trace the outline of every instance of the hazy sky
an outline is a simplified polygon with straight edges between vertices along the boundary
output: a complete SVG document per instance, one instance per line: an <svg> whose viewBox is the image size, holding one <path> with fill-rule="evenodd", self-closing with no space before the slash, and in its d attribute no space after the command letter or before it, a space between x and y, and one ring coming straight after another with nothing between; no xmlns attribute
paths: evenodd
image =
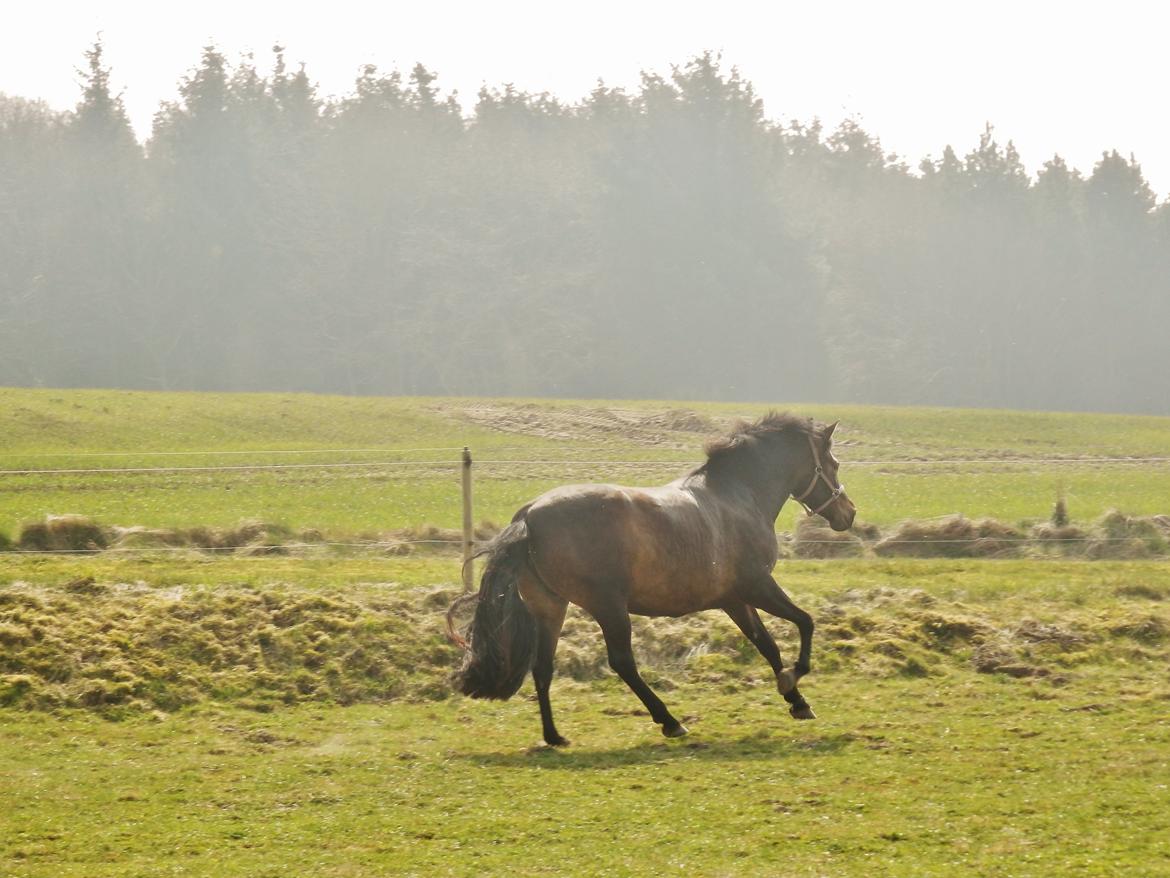
<svg viewBox="0 0 1170 878"><path fill-rule="evenodd" d="M524 90L551 92L570 102L583 97L601 77L610 85L635 86L641 69L663 72L705 49L717 50L755 86L773 120L821 118L829 127L850 116L912 164L952 143L961 154L973 147L985 122L992 121L1001 140L1013 140L1031 170L1057 152L1087 173L1105 148L1135 154L1159 197L1170 195L1170 125L1166 53L1170 46L1170 3L1126 0L1091 4L1024 0L965 3L913 2L662 2L511 2L261 2L210 0L189 4L59 0L0 0L0 91L71 108L78 98L76 72L85 49L101 31L114 77L140 135L146 135L159 101L174 97L178 80L198 62L200 47L212 41L233 60L251 50L261 68L268 68L272 43L285 44L289 61L302 61L324 95L348 93L361 64L408 69L416 60L439 72L443 90L457 90L468 110L480 85L511 83Z"/></svg>

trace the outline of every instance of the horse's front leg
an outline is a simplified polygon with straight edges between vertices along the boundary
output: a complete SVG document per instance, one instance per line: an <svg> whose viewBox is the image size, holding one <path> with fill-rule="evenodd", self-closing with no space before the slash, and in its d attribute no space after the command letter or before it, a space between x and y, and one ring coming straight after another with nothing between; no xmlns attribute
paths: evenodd
<svg viewBox="0 0 1170 878"><path fill-rule="evenodd" d="M741 595L749 605L796 624L800 635L800 652L791 674L793 686L797 679L810 672L811 641L815 626L810 615L795 605L770 575L748 585Z"/></svg>
<svg viewBox="0 0 1170 878"><path fill-rule="evenodd" d="M790 706L790 714L797 719L815 719L815 715L808 703L796 688L795 681L791 679L792 672L786 670L777 645L763 623L754 607L746 603L724 608L726 613L771 666L776 677L778 689Z"/></svg>
<svg viewBox="0 0 1170 878"><path fill-rule="evenodd" d="M810 672L811 643L815 625L810 615L796 606L770 575L746 582L738 591L739 597L750 606L794 623L800 634L800 648L797 660L793 668L782 671L777 678L778 686L782 694L795 689L798 679Z"/></svg>

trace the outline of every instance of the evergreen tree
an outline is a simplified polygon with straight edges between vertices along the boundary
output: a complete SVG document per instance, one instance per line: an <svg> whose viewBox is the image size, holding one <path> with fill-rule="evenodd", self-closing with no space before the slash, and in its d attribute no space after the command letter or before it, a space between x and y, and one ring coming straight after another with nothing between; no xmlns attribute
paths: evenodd
<svg viewBox="0 0 1170 878"><path fill-rule="evenodd" d="M54 112L41 102L0 95L0 384L37 385L53 380L51 352L59 309L55 288L47 276L60 254L61 234L60 211L65 208L66 195L60 171L64 162L64 141L68 115Z"/></svg>

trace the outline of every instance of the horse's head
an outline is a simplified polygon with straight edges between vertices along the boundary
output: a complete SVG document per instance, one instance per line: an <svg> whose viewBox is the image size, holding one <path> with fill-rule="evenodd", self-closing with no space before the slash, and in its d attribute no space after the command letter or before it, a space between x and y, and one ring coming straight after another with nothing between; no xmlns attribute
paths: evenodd
<svg viewBox="0 0 1170 878"><path fill-rule="evenodd" d="M797 485L804 488L799 494L795 488L791 495L804 506L809 515L820 514L835 531L845 531L851 527L856 513L856 507L845 493L838 477L839 463L831 451L831 438L838 423L834 423L808 436L810 452L806 473L798 478Z"/></svg>

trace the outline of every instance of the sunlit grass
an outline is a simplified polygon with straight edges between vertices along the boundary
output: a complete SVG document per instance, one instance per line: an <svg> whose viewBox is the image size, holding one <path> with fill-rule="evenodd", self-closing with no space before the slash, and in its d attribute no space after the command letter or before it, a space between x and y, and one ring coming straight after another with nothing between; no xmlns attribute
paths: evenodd
<svg viewBox="0 0 1170 878"><path fill-rule="evenodd" d="M528 750L536 741L535 705L523 700L500 705L453 701L340 708L311 705L264 715L222 708L112 723L86 715L0 714L0 783L4 788L0 861L11 876L202 875L660 875L664 869L702 875L899 875L1011 874L1016 876L1162 874L1170 860L1165 832L1166 701L1141 694L1142 680L1125 671L1100 669L1063 689L983 677L877 680L836 673L808 687L821 717L811 724L793 723L767 684L745 685L730 693L709 685L683 685L668 697L690 716L691 736L667 743L617 683L554 687L558 717L575 741L566 751Z"/></svg>
<svg viewBox="0 0 1170 878"><path fill-rule="evenodd" d="M574 743L564 751L542 749L530 682L507 704L474 702L449 695L442 683L458 654L434 638L458 577L451 558L74 558L9 556L0 561L1 650L45 650L19 630L38 625L72 645L60 654L89 657L89 668L212 687L189 705L172 709L124 700L95 710L0 708L0 873L13 876L290 875L660 874L664 868L702 875L796 875L1159 874L1170 861L1164 832L1170 691L1164 672L1170 646L1170 569L1164 563L878 560L783 562L776 574L787 590L819 619L813 673L801 686L819 715L811 724L789 720L764 663L720 614L639 622L634 641L647 676L692 731L687 739L665 741L630 692L605 670L602 641L589 619L572 621L560 657L586 673L557 677L552 692L559 726ZM363 690L377 702L336 706L344 681L275 701L254 691L328 682L329 664L375 636L389 637L384 655L400 678L395 691ZM257 633L241 623L261 606L282 617L277 634L293 652L271 662L247 699L234 693L233 650L248 650ZM988 644L1014 653L1007 671L977 674L974 651ZM770 621L785 651L793 649L792 626ZM159 630L152 618L171 621L170 636L143 650Z"/></svg>
<svg viewBox="0 0 1170 878"><path fill-rule="evenodd" d="M508 521L515 509L549 487L572 482L665 483L702 460L702 433L675 433L668 444L648 444L647 433L589 429L589 414L610 409L651 413L684 407L710 419L713 430L724 429L733 415L759 415L773 406L840 420L842 475L865 520L881 525L954 513L1012 521L1046 519L1057 497L1064 494L1074 521L1090 522L1112 507L1136 515L1165 512L1170 490L1170 463L1051 463L1054 458L1170 456L1170 418L845 406L801 406L611 401L519 401L357 398L264 394L159 394L126 392L0 390L7 428L0 435L0 470L86 469L361 463L345 468L26 475L0 475L0 532L15 537L22 524L56 514L84 514L106 524L161 527L230 526L244 519L259 519L297 528L319 528L337 539L427 524L456 528L460 520L459 448L469 445L475 457L475 512L477 520ZM467 410L484 404L522 416L505 431L489 429L492 418L466 418ZM790 531L797 511L789 507L779 525ZM1022 463L939 463L990 459L1034 461ZM558 425L557 417L580 419Z"/></svg>
<svg viewBox="0 0 1170 878"><path fill-rule="evenodd" d="M762 662L721 614L635 623L635 643L647 677L693 732L681 741L665 741L629 692L609 674L594 623L571 616L552 693L559 726L574 745L556 752L541 747L530 682L512 702L483 704L449 696L445 681L459 654L441 639L443 610L459 588L459 561L448 553L382 557L317 547L302 556L220 557L190 551L0 556L0 752L0 874L17 876L234 875L727 875L1154 875L1170 872L1165 816L1170 693L1170 570L1164 562L853 560L782 562L776 578L819 621L811 675L801 686L820 717L810 724L790 720ZM698 433L664 447L615 433L562 436L492 431L461 416L476 401L348 399L306 396L0 391L2 469L287 463L280 450L314 451L303 462L433 460L427 468L0 477L0 533L52 513L83 513L107 524L189 527L258 518L343 538L426 523L455 527L459 519L458 448L467 443L476 455L476 517L502 521L543 488L570 481L664 482L702 458ZM1045 518L1061 492L1075 520L1091 520L1111 506L1136 514L1167 512L1170 474L1165 464L1043 464L1042 458L1170 454L1168 419L822 406L795 408L842 421L843 477L866 519L879 523L957 512L1006 520ZM619 407L650 412L685 406L720 423L770 406L520 400L525 416ZM958 458L1033 458L1030 464L938 464ZM792 627L770 621L786 655L795 647Z"/></svg>

